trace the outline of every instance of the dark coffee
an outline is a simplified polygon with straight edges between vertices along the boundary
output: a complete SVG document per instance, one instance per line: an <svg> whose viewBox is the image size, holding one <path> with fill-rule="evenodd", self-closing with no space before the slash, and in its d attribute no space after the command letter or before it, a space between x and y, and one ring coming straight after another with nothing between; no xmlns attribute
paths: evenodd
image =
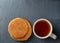
<svg viewBox="0 0 60 43"><path fill-rule="evenodd" d="M49 23L43 20L42 20L40 21L39 21L36 23L34 29L35 27L35 32L38 36L43 37L49 34L50 30L50 26Z"/></svg>

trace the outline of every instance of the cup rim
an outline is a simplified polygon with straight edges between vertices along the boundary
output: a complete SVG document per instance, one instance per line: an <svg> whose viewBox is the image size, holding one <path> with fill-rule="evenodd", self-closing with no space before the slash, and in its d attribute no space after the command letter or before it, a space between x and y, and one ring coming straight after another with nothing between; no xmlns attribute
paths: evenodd
<svg viewBox="0 0 60 43"><path fill-rule="evenodd" d="M42 39L48 38L52 33L53 27L52 29L52 25L50 21L44 18L39 18L41 19L36 20L33 25L33 32L36 37ZM39 36L36 34L34 29L35 25L38 21L40 21L43 20L49 23L50 25L50 29L51 27L49 34L43 37Z"/></svg>

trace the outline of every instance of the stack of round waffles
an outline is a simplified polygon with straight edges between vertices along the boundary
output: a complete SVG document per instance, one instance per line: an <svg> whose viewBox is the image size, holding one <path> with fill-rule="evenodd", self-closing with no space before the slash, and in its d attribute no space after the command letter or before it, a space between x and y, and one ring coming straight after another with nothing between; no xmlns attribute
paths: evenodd
<svg viewBox="0 0 60 43"><path fill-rule="evenodd" d="M10 22L8 26L8 31L11 37L15 40L20 41L24 41L28 39L31 35L32 33L32 31L30 23L26 20L22 18L16 18L11 21Z"/></svg>

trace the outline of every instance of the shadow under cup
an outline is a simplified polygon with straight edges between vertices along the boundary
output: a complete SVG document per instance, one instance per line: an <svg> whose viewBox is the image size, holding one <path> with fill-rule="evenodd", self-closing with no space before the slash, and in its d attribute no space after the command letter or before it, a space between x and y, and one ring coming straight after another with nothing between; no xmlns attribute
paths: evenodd
<svg viewBox="0 0 60 43"><path fill-rule="evenodd" d="M39 38L44 39L50 36L52 32L52 24L50 23L51 22L46 19L38 19L33 25L33 32L35 36Z"/></svg>

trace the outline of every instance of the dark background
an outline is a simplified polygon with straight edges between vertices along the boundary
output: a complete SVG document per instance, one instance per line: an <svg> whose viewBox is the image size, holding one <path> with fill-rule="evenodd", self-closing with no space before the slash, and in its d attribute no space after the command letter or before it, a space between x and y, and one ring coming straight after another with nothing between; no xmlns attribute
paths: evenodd
<svg viewBox="0 0 60 43"><path fill-rule="evenodd" d="M60 43L60 0L0 0L0 43ZM24 42L19 42L12 40L12 39L9 34L8 31L8 24L13 18L17 18L15 17L21 17L26 19L30 21L31 25L33 25L33 24L37 19L41 18L45 18L51 21L53 26L53 30L54 28L53 33L57 35L57 39L55 40L51 39L53 38L48 38L43 40L39 39L38 38L33 35L35 34L32 34L32 35L29 40L28 40Z"/></svg>

